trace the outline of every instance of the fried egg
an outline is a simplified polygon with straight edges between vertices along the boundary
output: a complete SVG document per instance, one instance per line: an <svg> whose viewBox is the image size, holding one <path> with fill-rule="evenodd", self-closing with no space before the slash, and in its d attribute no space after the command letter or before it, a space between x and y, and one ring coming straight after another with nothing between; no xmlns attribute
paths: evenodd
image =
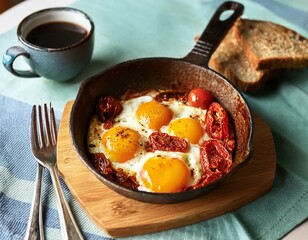
<svg viewBox="0 0 308 240"><path fill-rule="evenodd" d="M135 177L139 185L138 190L143 191L166 193L171 192L177 192L196 183L203 173L200 161L199 145L202 141L210 139L205 130L205 120L206 110L190 106L180 101L173 99L167 101L159 102L155 101L154 96L159 92L153 92L146 95L120 101L122 108L122 112L114 119L114 123L110 129L104 129L104 124L100 122L97 116L93 115L90 122L87 139L88 147L90 153L103 153L110 161L114 169L121 168L127 174ZM190 144L187 152L158 151L148 152L146 146L148 137L153 133L158 131L184 139Z"/></svg>

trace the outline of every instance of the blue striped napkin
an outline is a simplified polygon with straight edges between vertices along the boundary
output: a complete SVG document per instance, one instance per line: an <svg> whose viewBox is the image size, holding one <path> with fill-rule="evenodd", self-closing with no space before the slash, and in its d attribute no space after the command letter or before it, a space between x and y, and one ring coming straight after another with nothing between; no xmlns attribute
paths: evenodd
<svg viewBox="0 0 308 240"><path fill-rule="evenodd" d="M30 211L36 173L36 161L31 151L30 140L30 121L32 106L28 104L0 95L0 127L0 217L0 233L1 239L21 239L25 231ZM50 177L48 171L44 171L43 196L43 207L46 235L46 239L60 239L60 227L54 194ZM65 195L77 219L78 224L80 225L85 237L89 239L101 239L102 233L88 218L71 195L65 184L61 182L62 186L65 191ZM59 122L61 116L61 112L56 112L56 118Z"/></svg>

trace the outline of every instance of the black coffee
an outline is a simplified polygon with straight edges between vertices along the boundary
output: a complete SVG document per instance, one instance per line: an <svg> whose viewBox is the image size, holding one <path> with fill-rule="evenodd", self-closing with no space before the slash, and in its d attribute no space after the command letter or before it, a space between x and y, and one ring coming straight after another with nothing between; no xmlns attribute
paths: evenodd
<svg viewBox="0 0 308 240"><path fill-rule="evenodd" d="M30 31L26 37L26 40L34 45L49 48L60 48L69 46L74 44L80 41L87 35L87 31L80 26L75 24L64 22L52 22L40 25Z"/></svg>

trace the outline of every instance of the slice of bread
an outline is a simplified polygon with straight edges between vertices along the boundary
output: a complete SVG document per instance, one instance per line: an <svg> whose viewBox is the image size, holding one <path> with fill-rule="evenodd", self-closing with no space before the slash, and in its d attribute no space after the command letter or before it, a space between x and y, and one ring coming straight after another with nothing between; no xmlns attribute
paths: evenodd
<svg viewBox="0 0 308 240"><path fill-rule="evenodd" d="M280 70L256 70L246 56L243 47L242 39L235 36L238 34L238 29L236 29L237 22L230 30L225 37L213 54L209 62L210 67L218 72L223 75L237 86L241 90L247 92L251 92L256 90L260 88L267 80L276 76L282 71Z"/></svg>
<svg viewBox="0 0 308 240"><path fill-rule="evenodd" d="M249 59L253 67L258 70L263 69L292 68L297 68L308 67L308 40L294 31L283 26L271 22L245 19L240 19L234 26L237 32L235 35L242 40L243 45L246 55Z"/></svg>

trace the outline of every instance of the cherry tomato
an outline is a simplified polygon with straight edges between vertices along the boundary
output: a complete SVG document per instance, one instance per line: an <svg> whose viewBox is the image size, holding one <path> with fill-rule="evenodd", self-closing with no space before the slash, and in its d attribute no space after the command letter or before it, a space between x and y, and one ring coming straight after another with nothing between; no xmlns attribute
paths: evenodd
<svg viewBox="0 0 308 240"><path fill-rule="evenodd" d="M217 102L213 102L208 108L206 114L206 120L205 118L206 124L206 130L210 137L215 139L222 140L229 138L229 120L228 115L224 108L218 103Z"/></svg>
<svg viewBox="0 0 308 240"><path fill-rule="evenodd" d="M213 101L213 97L211 93L201 88L197 88L192 90L191 90L188 95L188 103L192 106L199 108L206 109Z"/></svg>
<svg viewBox="0 0 308 240"><path fill-rule="evenodd" d="M96 109L96 113L98 117L101 122L106 123L106 127L107 129L111 127L113 123L114 118L118 116L121 112L122 110L122 106L120 102L119 102L114 98L110 96L106 96L104 97L100 97L97 102Z"/></svg>
<svg viewBox="0 0 308 240"><path fill-rule="evenodd" d="M94 154L90 154L90 155L92 162L99 172L104 175L111 180L115 181L126 187L129 187L135 189L133 190L137 190L139 186L135 176L129 176L123 169L119 168L115 170L112 166L110 162L103 153L92 153Z"/></svg>
<svg viewBox="0 0 308 240"><path fill-rule="evenodd" d="M219 140L209 140L203 142L200 147L200 160L203 171L208 174L212 172L213 173L226 173L230 171L232 164L232 157L231 155Z"/></svg>

